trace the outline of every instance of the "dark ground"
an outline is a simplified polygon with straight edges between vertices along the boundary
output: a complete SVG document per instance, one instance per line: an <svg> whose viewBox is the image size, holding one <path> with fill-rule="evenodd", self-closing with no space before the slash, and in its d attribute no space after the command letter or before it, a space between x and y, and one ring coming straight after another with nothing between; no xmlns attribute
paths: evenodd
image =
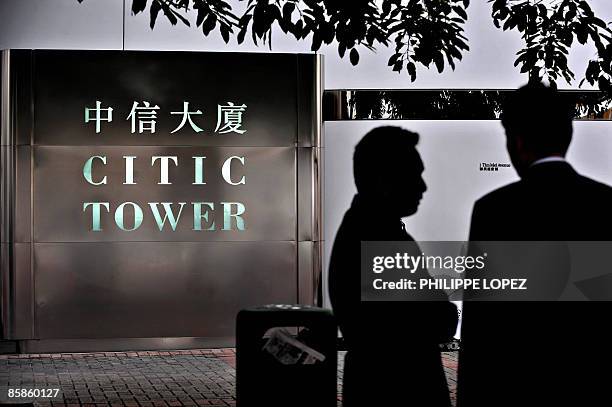
<svg viewBox="0 0 612 407"><path fill-rule="evenodd" d="M156 351L11 355L0 355L0 404L34 401L35 405L48 406L235 406L235 350L231 348L176 351ZM48 399L16 398L8 399L8 389L23 389L40 388L60 388L58 397ZM457 361L456 352L444 352L443 359L453 402L455 398ZM340 396L342 382L342 361L344 353L339 352L338 391Z"/></svg>

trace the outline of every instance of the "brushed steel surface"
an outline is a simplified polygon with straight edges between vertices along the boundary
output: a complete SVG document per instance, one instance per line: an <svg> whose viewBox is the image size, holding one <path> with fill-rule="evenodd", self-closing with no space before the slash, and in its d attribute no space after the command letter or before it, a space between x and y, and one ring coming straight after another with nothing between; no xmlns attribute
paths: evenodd
<svg viewBox="0 0 612 407"><path fill-rule="evenodd" d="M30 247L30 243L1 243L1 253L0 266L2 278L2 339L25 339L34 337L34 314L33 301L34 295L33 290L34 286L32 281Z"/></svg>
<svg viewBox="0 0 612 407"><path fill-rule="evenodd" d="M12 250L13 264L13 278L12 319L11 334L8 339L27 339L36 337L34 324L35 320L34 297L34 285L31 261L31 243L14 243Z"/></svg>
<svg viewBox="0 0 612 407"><path fill-rule="evenodd" d="M324 285L323 263L324 241L320 240L321 241L313 241L313 255L312 272L314 276L313 293L312 295L315 299L315 304L319 307L323 307L323 303L324 293L323 289Z"/></svg>
<svg viewBox="0 0 612 407"><path fill-rule="evenodd" d="M3 50L2 55L2 66L1 79L2 83L1 98L2 112L0 116L1 130L0 145L25 145L30 144L33 123L31 90L32 60L32 50Z"/></svg>
<svg viewBox="0 0 612 407"><path fill-rule="evenodd" d="M298 197L298 211L300 215L298 219L298 248L299 300L300 304L319 305L319 282L322 277L322 265L320 236L322 232L321 177L320 157L321 147L298 147L297 151L298 171L297 181Z"/></svg>
<svg viewBox="0 0 612 407"><path fill-rule="evenodd" d="M298 219L297 232L297 241L304 241L313 240L314 206L315 193L314 188L315 186L313 178L315 174L315 169L313 165L314 157L314 148L310 147L298 147L296 155L297 159L297 208L300 215Z"/></svg>
<svg viewBox="0 0 612 407"><path fill-rule="evenodd" d="M196 336L201 337L225 337L234 335L235 316L240 309L264 303L294 303L297 299L296 243L292 242L162 242L158 243L123 242L119 243L35 243L34 262L36 281L36 325L39 338L103 338Z"/></svg>
<svg viewBox="0 0 612 407"><path fill-rule="evenodd" d="M295 152L291 147L110 147L102 146L92 147L34 146L34 234L36 242L135 241L195 241L212 240L223 241L246 240L295 240L296 207L295 200ZM143 224L135 231L124 231L116 226L114 215L116 209L122 202L135 202L143 211ZM178 214L179 202L186 202L174 233L167 223L160 232L148 202L174 202L174 213ZM242 202L245 206L244 220L246 231L223 230L223 208L220 202ZM214 202L214 209L210 214L215 220L216 231L193 231L193 202ZM169 176L172 185L158 185L160 178L159 162L151 167L151 157L158 155L178 156L178 166L170 165ZM110 213L102 213L102 231L92 231L92 208L83 211L83 202L110 202ZM97 181L107 176L107 185L93 186L83 178L83 165L91 155L107 156L107 166L96 160L93 169L93 179ZM231 165L233 182L245 176L245 185L229 185L222 178L221 170L223 162L230 156L245 156L244 167L234 160ZM139 157L134 162L136 185L124 185L124 155ZM206 185L194 185L194 160L191 156L206 156L204 167ZM134 210L129 206L124 212L126 216L125 224L131 228L134 224ZM203 227L211 226L203 221Z"/></svg>
<svg viewBox="0 0 612 407"><path fill-rule="evenodd" d="M36 73L34 83L36 122L35 144L48 145L159 145L256 146L294 146L296 141L297 102L296 97L296 69L298 58L295 54L221 53L129 51L77 51L37 50L35 54ZM214 132L217 122L217 106L228 102L247 105L243 123L245 134L218 134ZM131 134L131 121L127 119L134 102L146 101L159 106L156 133ZM102 124L102 133L96 134L92 125L84 125L84 107L94 107L97 100L102 101L102 107L113 106L113 122ZM171 111L182 111L184 101L189 102L190 111L201 110L203 115L193 116L194 122L203 129L203 133L195 133L188 124L174 134L170 134L180 123L181 116L171 115ZM315 56L304 56L309 61Z"/></svg>
<svg viewBox="0 0 612 407"><path fill-rule="evenodd" d="M321 184L321 164L320 157L321 149L318 147L297 147L297 184L299 220L298 225L298 241L305 241L320 240L322 223L322 207L320 203L322 191Z"/></svg>
<svg viewBox="0 0 612 407"><path fill-rule="evenodd" d="M34 67L33 56L35 51L29 50L11 50L11 80L13 88L13 96L14 100L11 104L15 121L13 129L14 133L13 137L17 146L32 145L34 125L34 108L32 79Z"/></svg>
<svg viewBox="0 0 612 407"><path fill-rule="evenodd" d="M0 320L0 338L5 339L9 337L9 328L11 325L11 315L12 309L10 305L11 296L10 285L10 251L11 247L8 243L0 242Z"/></svg>
<svg viewBox="0 0 612 407"><path fill-rule="evenodd" d="M2 51L2 78L0 126L1 130L0 169L0 241L2 241L2 266L0 271L2 286L2 323L3 327L2 338L8 339L29 338L34 336L33 325L34 320L33 307L33 287L30 250L31 229L30 204L31 187L30 158L29 146L33 124L31 108L31 51L25 50Z"/></svg>
<svg viewBox="0 0 612 407"><path fill-rule="evenodd" d="M8 338L12 333L14 318L13 297L13 284L11 272L12 268L13 212L14 184L14 142L12 128L14 122L11 112L11 69L10 65L11 57L10 51L4 50L1 55L0 69L0 191L0 304L2 308L0 312L1 338Z"/></svg>
<svg viewBox="0 0 612 407"><path fill-rule="evenodd" d="M167 337L165 338L111 338L89 339L52 339L30 340L20 341L20 350L24 353L41 353L74 352L125 351L168 350L195 349L201 349L235 347L235 337L214 337L210 338L190 337Z"/></svg>
<svg viewBox="0 0 612 407"><path fill-rule="evenodd" d="M25 145L20 145L15 147L15 164L14 183L15 187L14 194L14 207L13 211L14 221L13 230L15 242L20 242L24 243L31 242L31 187L31 146Z"/></svg>
<svg viewBox="0 0 612 407"><path fill-rule="evenodd" d="M11 50L1 50L0 71L0 145L3 146L12 145L13 143L10 138L12 135L12 121L10 116L11 100L11 68L10 64L11 60Z"/></svg>
<svg viewBox="0 0 612 407"><path fill-rule="evenodd" d="M11 146L0 146L0 242L7 243L11 242L13 238L13 218L12 213L13 209L14 189L14 157L15 149Z"/></svg>
<svg viewBox="0 0 612 407"><path fill-rule="evenodd" d="M299 285L298 289L299 303L302 304L322 306L322 257L323 241L309 241L307 242L298 242L298 251L299 261L298 265L299 277Z"/></svg>
<svg viewBox="0 0 612 407"><path fill-rule="evenodd" d="M232 345L237 310L266 303L313 302L319 252L315 240L320 226L320 177L317 147L297 150L296 145L320 146L321 131L322 60L320 56L287 54L270 55L217 53L18 50L3 53L2 122L2 220L2 318L10 332L2 332L5 338L19 339L27 351L50 350L142 349ZM159 105L156 134L133 134L127 117L134 101ZM247 104L243 124L246 134L216 134L217 104ZM176 211L180 202L186 202L175 232L168 225L160 232L149 207L148 202L172 202ZM143 224L134 232L120 230L114 222L114 210L123 202L135 202L143 211ZM222 231L223 201L244 203L246 231ZM193 202L213 202L216 231L193 231ZM114 109L112 123L102 122L102 133L96 134L92 123L84 124L84 108L94 106L97 99ZM83 213L83 202L109 202L111 212L102 214L102 232L91 232L91 208ZM83 164L92 155L107 156L107 165L94 164L93 178L108 177L108 185L92 186L83 178ZM233 178L246 177L246 185L228 185L222 178L222 162L231 156L245 156L246 165L232 164ZM174 134L169 133L178 126L184 101L190 102L189 111L201 110L204 114L191 117L205 131L197 135L188 124ZM150 165L152 156L178 156L178 166L170 165L170 185L160 185L160 164ZM124 185L124 156L137 156L134 164L136 185ZM205 156L205 185L194 185L194 156ZM124 213L126 226L135 224L131 208Z"/></svg>
<svg viewBox="0 0 612 407"><path fill-rule="evenodd" d="M11 79L11 52L7 50L2 51L0 78L1 83L0 94L0 242L11 242L13 234L12 227L12 218L14 191L14 166L15 156L13 130L14 120L11 102L11 94L13 86Z"/></svg>
<svg viewBox="0 0 612 407"><path fill-rule="evenodd" d="M312 240L319 241L323 239L323 179L323 160L322 155L324 150L323 147L317 147L313 149L312 163L313 167L312 181L313 187L313 197L311 211L313 218L313 233Z"/></svg>
<svg viewBox="0 0 612 407"><path fill-rule="evenodd" d="M301 147L316 147L321 145L322 114L323 82L323 55L310 55L300 54L298 57L298 99L297 97L298 110L297 145Z"/></svg>
<svg viewBox="0 0 612 407"><path fill-rule="evenodd" d="M315 277L313 264L314 262L314 242L298 242L298 292L298 301L300 304L311 305L316 305L315 286Z"/></svg>
<svg viewBox="0 0 612 407"><path fill-rule="evenodd" d="M323 140L324 135L323 128L323 100L325 85L324 80L325 76L324 72L324 56L321 54L316 54L316 65L315 69L316 75L316 88L314 100L315 106L315 110L313 113L312 123L315 128L314 139L314 147L321 147L324 145Z"/></svg>

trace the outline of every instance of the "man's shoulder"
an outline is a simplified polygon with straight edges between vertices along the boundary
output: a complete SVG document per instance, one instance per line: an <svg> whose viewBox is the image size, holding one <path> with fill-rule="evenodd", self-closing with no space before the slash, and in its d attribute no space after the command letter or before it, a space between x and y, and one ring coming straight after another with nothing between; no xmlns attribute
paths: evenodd
<svg viewBox="0 0 612 407"><path fill-rule="evenodd" d="M553 180L547 184L537 183L532 183L522 180L503 186L486 194L476 201L472 212L486 218L488 214L494 214L505 213L508 217L513 214L538 213L545 217L551 215L551 211L556 213L563 210L585 217L597 215L608 220L611 216L609 210L612 205L612 187L606 184L576 173L574 177L561 181Z"/></svg>
<svg viewBox="0 0 612 407"><path fill-rule="evenodd" d="M586 193L595 196L599 198L608 200L612 201L612 186L606 184L579 174L578 179L580 184Z"/></svg>
<svg viewBox="0 0 612 407"><path fill-rule="evenodd" d="M521 181L517 181L498 188L488 193L481 197L476 201L475 206L480 208L484 208L492 206L498 206L510 200L514 200L517 196L522 194L525 192L524 183Z"/></svg>

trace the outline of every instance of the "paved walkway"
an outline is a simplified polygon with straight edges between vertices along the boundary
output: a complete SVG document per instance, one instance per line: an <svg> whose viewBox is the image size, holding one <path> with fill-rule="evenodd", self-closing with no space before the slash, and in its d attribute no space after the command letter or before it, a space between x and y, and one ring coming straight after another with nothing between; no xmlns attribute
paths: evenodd
<svg viewBox="0 0 612 407"><path fill-rule="evenodd" d="M33 399L29 397L10 399L11 403L34 401L35 405L50 406L235 406L235 349L207 349L205 350L89 353L59 354L0 355L0 404L6 403L9 389L59 389L56 397ZM443 359L453 399L455 394L457 361L455 353L443 353ZM338 391L341 392L343 352L339 354L339 375Z"/></svg>

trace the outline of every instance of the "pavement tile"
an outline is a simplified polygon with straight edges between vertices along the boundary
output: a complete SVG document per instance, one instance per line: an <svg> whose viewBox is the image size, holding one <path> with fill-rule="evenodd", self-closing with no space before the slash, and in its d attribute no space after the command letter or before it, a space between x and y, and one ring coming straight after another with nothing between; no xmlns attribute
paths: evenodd
<svg viewBox="0 0 612 407"><path fill-rule="evenodd" d="M34 405L49 407L100 406L147 407L210 406L235 406L235 348L168 351L118 352L55 354L0 355L0 388L13 387L26 388L30 387L61 388L58 399L34 400ZM443 362L453 401L456 397L457 352L444 352ZM342 377L344 352L340 352L338 367L338 405L341 406ZM0 403L7 401L0 398Z"/></svg>

